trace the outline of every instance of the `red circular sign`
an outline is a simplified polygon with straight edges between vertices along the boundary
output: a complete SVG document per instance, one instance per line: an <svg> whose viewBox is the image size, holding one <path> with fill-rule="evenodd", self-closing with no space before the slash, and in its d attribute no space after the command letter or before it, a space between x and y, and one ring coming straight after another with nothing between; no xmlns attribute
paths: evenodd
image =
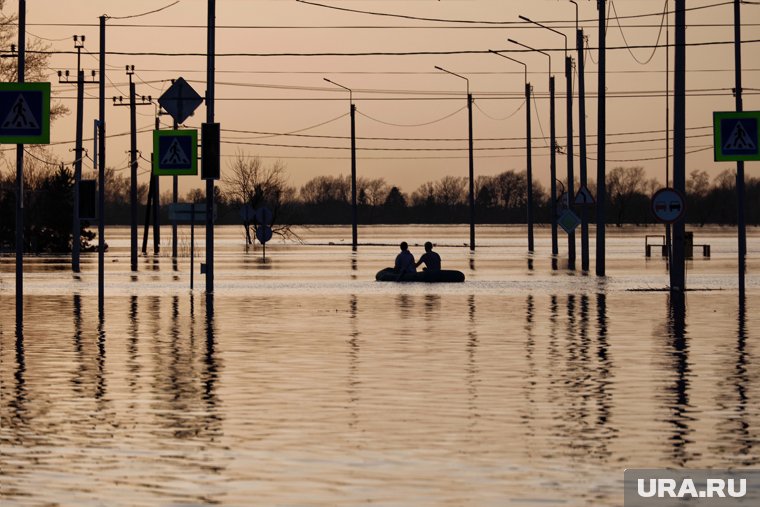
<svg viewBox="0 0 760 507"><path fill-rule="evenodd" d="M664 223L673 223L681 219L685 212L685 199L682 193L672 188L665 188L656 192L653 196L651 200L652 211L657 220Z"/></svg>

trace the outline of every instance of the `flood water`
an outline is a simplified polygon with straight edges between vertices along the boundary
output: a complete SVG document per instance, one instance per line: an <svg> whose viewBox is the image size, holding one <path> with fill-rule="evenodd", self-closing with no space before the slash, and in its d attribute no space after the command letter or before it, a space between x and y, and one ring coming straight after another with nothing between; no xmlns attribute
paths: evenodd
<svg viewBox="0 0 760 507"><path fill-rule="evenodd" d="M466 226L360 227L358 252L351 253L348 227L299 229L304 243L272 241L263 260L261 247L245 250L241 227L217 227L215 295L206 298L203 275L195 275L195 291L190 291L188 229L180 229L180 257L173 263L166 243L159 254L140 257L139 273L129 272L128 228L109 229L104 313L98 314L96 254L83 257L81 275L73 277L67 257L27 257L25 265L25 321L19 330L14 321L14 257L0 257L0 502L4 506L73 505L144 506L230 505L337 506L494 506L519 505L622 506L624 469L629 468L757 468L760 463L760 326L760 231L749 230L747 300L739 305L734 228L696 229L695 243L710 243L712 257L689 260L686 305L669 305L667 267L659 252L644 257L644 235L662 233L662 228L608 228L607 278L594 277L594 240L591 244L591 276L567 270L565 258L552 270L548 229L538 229L535 258L529 258L523 228L479 227L477 251L469 253ZM468 281L455 285L377 283L373 274L393 261L399 240L409 241L416 257L427 239L437 244L445 268L463 270ZM203 230L196 231L197 260L203 257ZM560 253L566 252L567 240L560 236ZM161 240L168 244L169 227L164 227Z"/></svg>

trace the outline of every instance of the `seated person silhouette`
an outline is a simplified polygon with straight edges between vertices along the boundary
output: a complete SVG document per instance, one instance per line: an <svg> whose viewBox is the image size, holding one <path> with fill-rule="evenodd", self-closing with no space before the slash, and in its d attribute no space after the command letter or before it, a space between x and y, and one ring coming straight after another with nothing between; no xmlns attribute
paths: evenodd
<svg viewBox="0 0 760 507"><path fill-rule="evenodd" d="M400 274L411 273L415 273L416 271L415 261L412 253L408 249L408 244L405 242L401 242L400 245L401 252L396 257L394 266L394 270Z"/></svg>
<svg viewBox="0 0 760 507"><path fill-rule="evenodd" d="M434 252L432 249L433 246L431 242L427 241L424 246L425 250L425 254L422 255L419 260L415 265L417 268L420 264L424 263L426 267L423 269L426 271L435 272L441 270L441 258L438 253Z"/></svg>

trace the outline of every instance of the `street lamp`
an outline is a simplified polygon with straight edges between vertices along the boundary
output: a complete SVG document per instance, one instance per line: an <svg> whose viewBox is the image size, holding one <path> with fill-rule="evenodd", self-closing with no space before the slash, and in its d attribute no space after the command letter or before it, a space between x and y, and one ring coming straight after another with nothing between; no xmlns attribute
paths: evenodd
<svg viewBox="0 0 760 507"><path fill-rule="evenodd" d="M524 76L526 111L526 161L528 184L528 197L529 203L527 207L528 241L528 248L529 252L534 252L533 224L532 201L532 162L531 117L530 99L531 95L531 86L528 80L528 69L527 64L493 50L489 50L491 53L519 64L524 67ZM556 213L552 212L552 255L557 256L557 234L555 214Z"/></svg>
<svg viewBox="0 0 760 507"><path fill-rule="evenodd" d="M472 96L469 87L469 79L465 77L438 66L435 66L434 68L465 80L467 85L467 103L468 113L469 135L469 197L470 219L470 250L475 251L475 208L474 185L474 168L473 145L473 132L472 109Z"/></svg>
<svg viewBox="0 0 760 507"><path fill-rule="evenodd" d="M572 95L572 57L568 55L567 46L567 36L559 31L532 20L524 16L517 16L521 19L562 36L564 40L565 54L566 99L567 151L568 210L572 211L574 196L574 163L573 140L573 118ZM568 233L568 269L575 269L576 248L575 250L575 234L573 230Z"/></svg>
<svg viewBox="0 0 760 507"><path fill-rule="evenodd" d="M580 184L582 188L587 188L587 159L586 126L585 87L584 46L584 31L579 26L579 8L578 3L574 0L568 0L575 5L576 17L576 42L578 70L579 123ZM582 271L588 272L589 268L589 242L588 209L587 205L581 206L581 243Z"/></svg>
<svg viewBox="0 0 760 507"><path fill-rule="evenodd" d="M355 114L356 108L353 102L352 93L351 89L333 81L327 78L322 78L327 82L346 90L349 92L351 131L351 195L352 217L352 250L356 252L358 238L357 223L358 219L357 206L356 171L356 154L355 131Z"/></svg>
<svg viewBox="0 0 760 507"><path fill-rule="evenodd" d="M549 53L530 47L512 39L508 39L509 42L542 54L548 57L549 61L549 80L550 102L550 187L551 198L550 200L551 214L552 242L552 255L555 260L558 254L557 235L557 215L556 192L556 154L557 148L556 141L555 118L555 86L554 77L551 73L551 56ZM528 174L529 208L532 207L532 169L529 165ZM530 229L530 233L532 238L532 229Z"/></svg>

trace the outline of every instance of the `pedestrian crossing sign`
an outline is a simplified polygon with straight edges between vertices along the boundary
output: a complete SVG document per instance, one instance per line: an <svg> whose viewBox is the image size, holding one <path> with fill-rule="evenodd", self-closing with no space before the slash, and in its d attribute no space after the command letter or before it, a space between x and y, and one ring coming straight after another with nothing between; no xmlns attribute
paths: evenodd
<svg viewBox="0 0 760 507"><path fill-rule="evenodd" d="M760 111L749 111L747 112L713 112L715 161L760 161Z"/></svg>
<svg viewBox="0 0 760 507"><path fill-rule="evenodd" d="M0 83L0 144L50 144L50 83Z"/></svg>
<svg viewBox="0 0 760 507"><path fill-rule="evenodd" d="M153 175L197 175L197 130L154 130L153 165Z"/></svg>

